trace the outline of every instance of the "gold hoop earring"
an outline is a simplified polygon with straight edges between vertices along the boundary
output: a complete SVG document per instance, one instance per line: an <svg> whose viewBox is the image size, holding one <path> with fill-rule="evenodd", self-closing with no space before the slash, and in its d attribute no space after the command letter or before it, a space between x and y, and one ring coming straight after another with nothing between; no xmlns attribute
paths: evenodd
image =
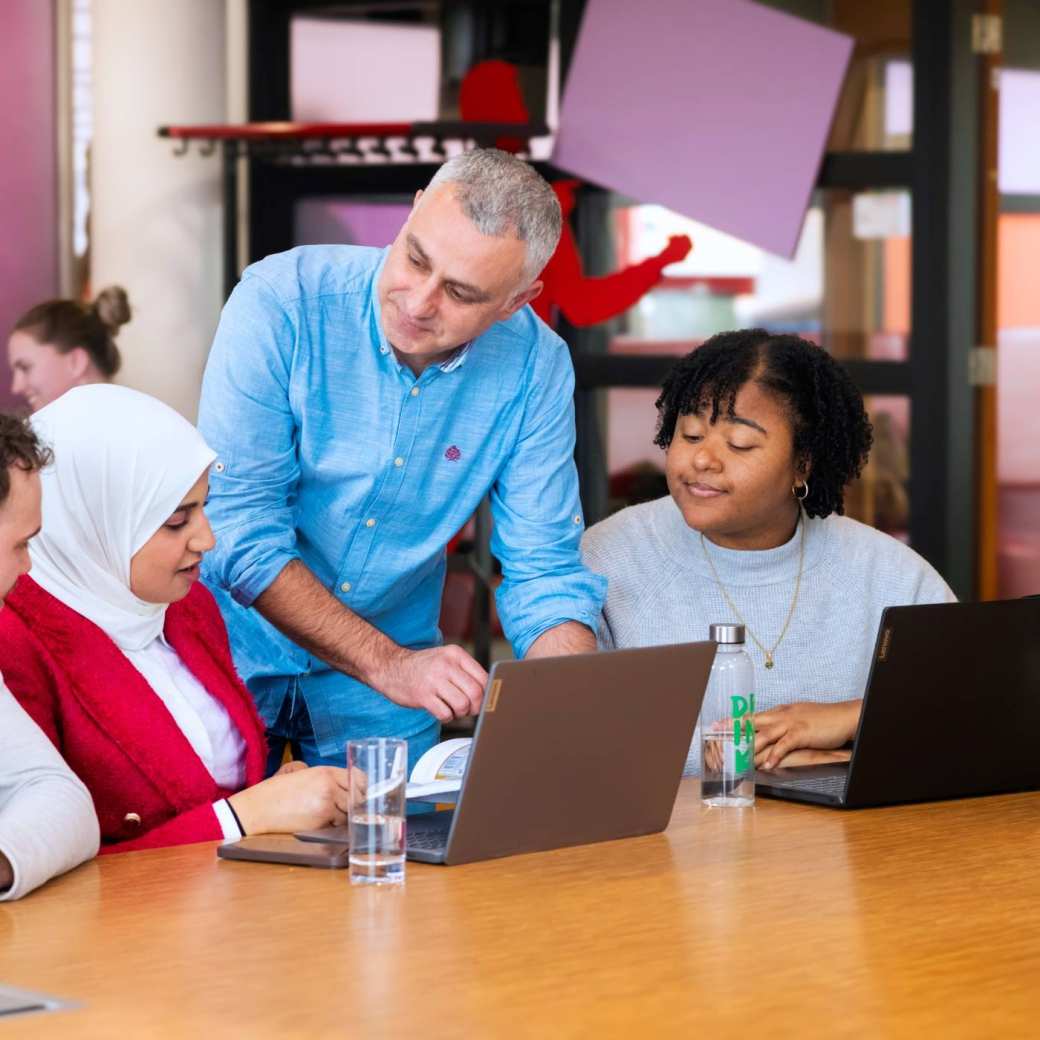
<svg viewBox="0 0 1040 1040"><path fill-rule="evenodd" d="M802 484L800 489L798 485L792 486L792 495L800 502L805 501L809 494L809 484L806 479ZM799 494L799 490L801 490L802 494Z"/></svg>

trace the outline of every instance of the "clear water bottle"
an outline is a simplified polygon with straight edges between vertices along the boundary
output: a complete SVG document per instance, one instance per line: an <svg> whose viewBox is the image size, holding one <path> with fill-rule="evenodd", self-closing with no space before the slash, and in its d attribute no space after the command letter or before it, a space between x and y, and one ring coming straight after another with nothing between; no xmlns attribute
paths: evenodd
<svg viewBox="0 0 1040 1040"><path fill-rule="evenodd" d="M712 624L709 638L718 644L701 711L701 770L702 800L709 806L743 807L754 804L754 727L752 718L755 708L753 663L745 649L745 627L737 624Z"/></svg>

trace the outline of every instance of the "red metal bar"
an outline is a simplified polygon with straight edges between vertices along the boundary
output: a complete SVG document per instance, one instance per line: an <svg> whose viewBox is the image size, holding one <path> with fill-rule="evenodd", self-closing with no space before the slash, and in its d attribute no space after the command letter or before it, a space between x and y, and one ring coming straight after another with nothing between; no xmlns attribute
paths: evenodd
<svg viewBox="0 0 1040 1040"><path fill-rule="evenodd" d="M509 124L449 122L375 123L307 123L286 121L233 124L220 124L185 126L163 126L158 129L159 136L182 140L223 140L264 141L351 138L433 137L445 139L485 137L506 133L527 138L545 136L549 128L542 124L517 125Z"/></svg>
<svg viewBox="0 0 1040 1040"><path fill-rule="evenodd" d="M160 136L183 140L299 140L311 138L335 139L341 137L404 137L412 135L415 124L409 123L309 123L287 122L257 122L259 123L180 126L164 126L159 129Z"/></svg>
<svg viewBox="0 0 1040 1040"><path fill-rule="evenodd" d="M723 276L701 275L675 276L665 275L656 288L663 289L684 289L701 286L705 286L710 293L717 295L737 295L750 294L755 291L755 278L746 276Z"/></svg>

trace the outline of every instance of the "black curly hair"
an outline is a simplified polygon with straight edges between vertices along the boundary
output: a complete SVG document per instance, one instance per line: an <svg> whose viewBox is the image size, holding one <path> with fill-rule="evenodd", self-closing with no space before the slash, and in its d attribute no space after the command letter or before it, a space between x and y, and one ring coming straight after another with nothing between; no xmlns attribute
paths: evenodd
<svg viewBox="0 0 1040 1040"><path fill-rule="evenodd" d="M11 488L9 470L13 465L27 472L35 472L48 465L52 458L50 449L41 443L27 418L0 412L0 507L6 502Z"/></svg>
<svg viewBox="0 0 1040 1040"><path fill-rule="evenodd" d="M793 427L795 460L811 465L808 495L802 504L809 517L821 517L844 512L844 489L859 475L871 449L873 435L861 394L842 367L825 350L793 334L773 334L760 328L719 333L679 361L667 375L657 401L658 427L654 442L663 449L670 446L679 417L711 408L710 421L714 423L720 414L733 415L734 400L742 387L751 379L785 403Z"/></svg>

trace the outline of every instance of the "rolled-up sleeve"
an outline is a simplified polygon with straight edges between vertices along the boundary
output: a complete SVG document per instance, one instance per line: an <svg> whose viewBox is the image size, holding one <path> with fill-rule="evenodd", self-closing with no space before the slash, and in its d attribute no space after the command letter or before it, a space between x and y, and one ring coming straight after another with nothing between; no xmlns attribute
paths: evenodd
<svg viewBox="0 0 1040 1040"><path fill-rule="evenodd" d="M502 565L503 579L495 597L503 627L516 655L521 658L540 635L563 622L576 621L597 632L607 581L584 567L578 546L584 529L574 457L574 373L566 348L561 344L546 344L533 358L523 416L515 448L490 491L494 522L491 549Z"/></svg>
<svg viewBox="0 0 1040 1040"><path fill-rule="evenodd" d="M299 479L296 422L290 404L289 385L298 332L291 315L263 278L247 274L226 303L204 375L198 426L218 457L211 471L208 513L216 538L216 547L205 557L204 576L210 584L227 589L235 600L248 607L298 555L293 503Z"/></svg>

